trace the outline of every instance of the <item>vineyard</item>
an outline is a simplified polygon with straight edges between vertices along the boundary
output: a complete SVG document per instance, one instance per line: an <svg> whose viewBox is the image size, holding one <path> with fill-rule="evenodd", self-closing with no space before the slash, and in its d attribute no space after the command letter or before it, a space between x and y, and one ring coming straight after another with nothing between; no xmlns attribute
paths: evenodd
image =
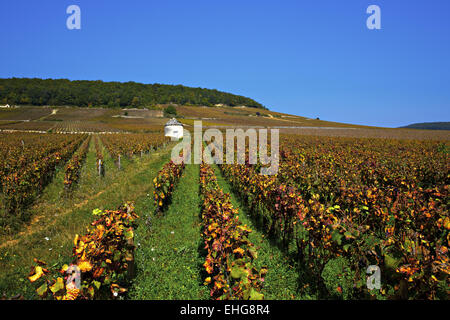
<svg viewBox="0 0 450 320"><path fill-rule="evenodd" d="M449 295L450 247L450 163L448 142L424 140L403 140L308 136L290 134L280 135L279 169L275 175L260 175L263 163L250 164L248 150L245 164L176 164L169 159L173 143L161 133L70 134L0 133L1 214L0 255L0 293L6 298L18 295L27 299L284 299L416 299L447 300ZM374 268L381 274L379 287L369 286L368 278Z"/></svg>
<svg viewBox="0 0 450 320"><path fill-rule="evenodd" d="M67 161L86 137L82 135L67 136L55 135L50 135L44 136L37 134L2 134L2 154L0 168L2 179L1 183L2 189L2 208L1 223L2 227L6 229L15 225L17 220L23 220L27 218L24 210L51 180L51 177L57 166Z"/></svg>
<svg viewBox="0 0 450 320"><path fill-rule="evenodd" d="M281 143L281 165L277 176L264 176L259 174L260 165L221 165L222 171L270 235L278 239L283 249L288 251L291 244L295 244L295 256L309 267L312 279L331 293L336 292L346 298L367 297L366 270L369 265L379 266L386 285L376 294L390 298L434 299L438 295L446 297L450 271L448 247L450 239L449 194L449 160L447 152L442 152L442 145L414 142L359 141L340 139L316 139L300 137L286 137ZM336 267L340 271L334 274Z"/></svg>
<svg viewBox="0 0 450 320"><path fill-rule="evenodd" d="M127 135L110 135L101 137L102 142L106 147L113 158L117 160L119 159L119 156L124 156L131 157L137 154L147 153L152 150L155 150L162 145L170 141L161 134L129 134Z"/></svg>

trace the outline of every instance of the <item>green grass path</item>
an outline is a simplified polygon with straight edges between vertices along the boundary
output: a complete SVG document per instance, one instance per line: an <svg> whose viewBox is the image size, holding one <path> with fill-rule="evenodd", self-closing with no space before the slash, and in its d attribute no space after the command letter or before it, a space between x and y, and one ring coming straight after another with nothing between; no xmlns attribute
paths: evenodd
<svg viewBox="0 0 450 320"><path fill-rule="evenodd" d="M275 244L274 244L257 228L249 217L245 206L237 196L233 193L230 185L223 177L219 168L215 164L213 166L219 185L225 193L230 193L232 205L239 210L239 221L244 224L248 225L252 230L249 236L249 240L254 244L257 250L258 256L255 262L257 268L264 266L268 266L268 272L265 278L265 283L262 292L267 300L273 300L312 299L309 295L299 296L298 283L299 274L295 264L286 257Z"/></svg>
<svg viewBox="0 0 450 320"><path fill-rule="evenodd" d="M209 299L209 293L207 287L203 285L201 275L202 265L205 259L200 254L199 246L202 246L201 235L199 196L199 165L186 165L185 171L174 191L171 204L165 213L159 217L149 214L140 220L140 224L136 231L136 243L138 247L135 255L137 270L137 274L129 293L128 299L150 299L154 300L167 299ZM153 199L151 195L146 203L146 212L154 212ZM151 222L150 227L147 221L150 216Z"/></svg>

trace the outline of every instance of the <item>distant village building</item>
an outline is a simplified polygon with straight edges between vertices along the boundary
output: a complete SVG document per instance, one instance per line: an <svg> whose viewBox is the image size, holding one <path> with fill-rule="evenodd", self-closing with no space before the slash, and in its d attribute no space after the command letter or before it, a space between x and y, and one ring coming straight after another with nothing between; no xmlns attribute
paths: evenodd
<svg viewBox="0 0 450 320"><path fill-rule="evenodd" d="M165 127L164 132L166 137L170 137L174 138L179 139L183 137L183 124L179 122L174 118L171 118L165 125Z"/></svg>
<svg viewBox="0 0 450 320"><path fill-rule="evenodd" d="M1 105L0 108L10 108L12 107L8 104L4 105L5 106Z"/></svg>

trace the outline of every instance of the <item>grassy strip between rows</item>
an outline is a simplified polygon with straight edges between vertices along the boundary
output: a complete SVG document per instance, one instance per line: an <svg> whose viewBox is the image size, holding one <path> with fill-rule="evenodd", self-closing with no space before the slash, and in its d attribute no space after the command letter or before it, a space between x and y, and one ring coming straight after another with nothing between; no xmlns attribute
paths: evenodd
<svg viewBox="0 0 450 320"><path fill-rule="evenodd" d="M204 259L202 252L200 217L198 186L199 166L188 164L172 195L172 202L162 216L154 214L155 208L151 195L144 204L136 202L136 212L147 212L146 216L142 214L136 233L135 243L137 247L135 258L137 269L137 274L129 293L129 299L149 299L154 300L187 299L191 300L204 299L209 299L209 292L207 287L203 285L201 272Z"/></svg>
<svg viewBox="0 0 450 320"><path fill-rule="evenodd" d="M84 233L89 223L93 221L92 210L96 208L103 209L116 208L127 201L135 201L141 204L150 192L151 181L161 167L169 158L170 145L150 154L123 161L121 171L116 168L110 156L105 156L106 175L102 178L98 177L96 166L96 156L94 144L91 143L81 174L78 187L70 198L63 197L63 188L64 170L58 170L52 182L45 190L41 198L33 207L33 224L11 239L2 239L0 251L0 295L4 294L9 297L20 293L27 299L37 298L35 291L26 278L33 263L33 258L38 258L47 262L49 266L60 265L70 262L74 235ZM143 208L138 207L136 211L140 216Z"/></svg>
<svg viewBox="0 0 450 320"><path fill-rule="evenodd" d="M315 295L308 292L307 288L303 286L302 279L299 279L299 273L297 264L284 254L280 250L277 245L267 238L261 230L257 228L250 217L245 205L241 201L232 191L231 187L224 178L218 167L214 165L215 174L219 185L225 193L230 193L232 203L234 208L238 209L240 213L239 218L242 224L248 225L253 230L249 235L249 239L255 246L258 256L255 260L255 265L258 269L266 265L268 272L265 277L265 282L262 291L264 295L265 299L272 300L310 299L316 299Z"/></svg>

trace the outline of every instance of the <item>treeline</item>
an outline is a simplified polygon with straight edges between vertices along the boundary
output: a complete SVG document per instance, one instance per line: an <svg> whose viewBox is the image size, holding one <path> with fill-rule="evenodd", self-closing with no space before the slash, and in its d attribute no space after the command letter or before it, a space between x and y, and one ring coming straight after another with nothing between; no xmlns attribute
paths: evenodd
<svg viewBox="0 0 450 320"><path fill-rule="evenodd" d="M450 130L450 122L428 122L426 123L416 123L409 125L401 127L402 128L418 129L429 130Z"/></svg>
<svg viewBox="0 0 450 320"><path fill-rule="evenodd" d="M261 104L249 98L219 91L214 89L195 88L179 85L145 84L133 82L122 83L118 82L88 81L71 81L67 79L12 78L7 79L0 79L0 100L1 104L20 105L31 105L40 106L44 105L57 106L67 106L124 108L129 107L137 108L142 107L150 107L160 104L171 104L212 106L216 104L222 104L232 106L244 105L249 107L266 108Z"/></svg>

